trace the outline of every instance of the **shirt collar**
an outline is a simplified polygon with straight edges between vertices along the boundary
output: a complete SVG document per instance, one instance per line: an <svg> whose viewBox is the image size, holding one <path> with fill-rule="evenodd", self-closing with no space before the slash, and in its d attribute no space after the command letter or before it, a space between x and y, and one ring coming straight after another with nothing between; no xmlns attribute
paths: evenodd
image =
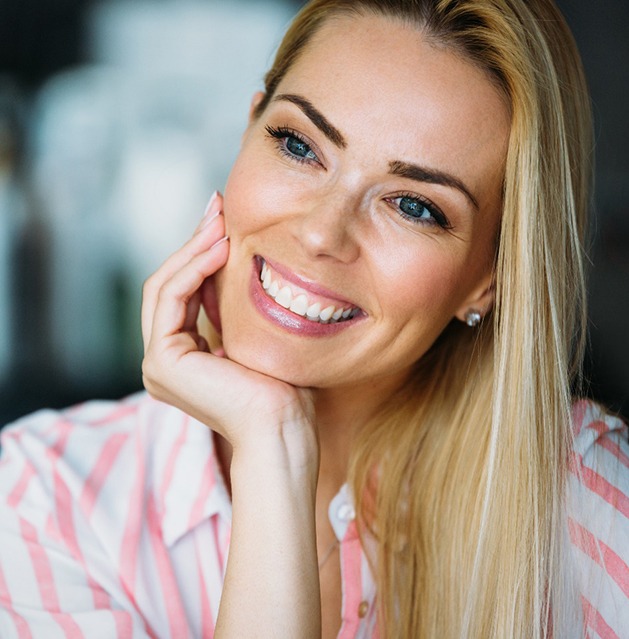
<svg viewBox="0 0 629 639"><path fill-rule="evenodd" d="M181 538L203 522L213 517L219 517L229 525L231 521L231 501L222 474L216 453L213 434L205 425L190 417L187 436L181 447L172 480L163 498L162 509L162 535L167 546L172 546Z"/></svg>

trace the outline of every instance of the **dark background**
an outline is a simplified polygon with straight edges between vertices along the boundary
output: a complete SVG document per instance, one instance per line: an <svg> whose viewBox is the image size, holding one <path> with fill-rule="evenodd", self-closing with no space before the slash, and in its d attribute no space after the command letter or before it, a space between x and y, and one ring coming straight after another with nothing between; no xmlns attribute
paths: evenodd
<svg viewBox="0 0 629 639"><path fill-rule="evenodd" d="M590 347L585 367L591 395L629 417L629 168L629 3L619 0L563 0L559 4L571 26L581 50L593 98L596 132L596 189L591 258L593 266L590 279ZM71 379L56 367L47 322L47 276L50 256L45 234L39 233L36 224L27 222L13 239L9 251L10 275L10 308L8 314L12 348L0 383L0 424L43 406L59 407L97 396L115 398L142 387L137 360L122 362L118 374L106 379L88 375ZM5 126L4 137L0 126L0 166L10 164L10 174L23 193L22 215L27 217L30 203L28 157L30 112L41 88L54 74L82 63L85 57L84 14L93 4L88 0L0 0L0 85L5 88L0 107ZM138 294L123 288L118 293L122 296ZM12 215L10 208L0 214ZM302 3L293 2L295 10Z"/></svg>

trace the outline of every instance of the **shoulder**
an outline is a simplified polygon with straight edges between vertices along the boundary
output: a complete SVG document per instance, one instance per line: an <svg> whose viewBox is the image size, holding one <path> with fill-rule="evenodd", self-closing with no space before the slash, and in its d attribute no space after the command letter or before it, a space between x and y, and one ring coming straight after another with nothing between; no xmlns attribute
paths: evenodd
<svg viewBox="0 0 629 639"><path fill-rule="evenodd" d="M572 414L574 441L570 462L570 468L574 488L578 488L582 497L610 506L629 523L629 431L623 420L606 412L604 408L594 402L584 400L574 403Z"/></svg>
<svg viewBox="0 0 629 639"><path fill-rule="evenodd" d="M616 629L629 627L629 437L627 425L618 417L610 414L602 407L591 401L579 401L574 404L572 416L573 420L574 444L570 461L568 521L570 537L577 561L581 594L586 616L593 618L592 623Z"/></svg>
<svg viewBox="0 0 629 639"><path fill-rule="evenodd" d="M43 483L51 483L62 480L73 492L82 489L85 482L94 478L94 472L109 470L116 465L120 457L124 457L127 471L139 464L152 464L162 448L167 448L186 427L188 418L177 410L153 400L146 393L138 393L120 401L92 401L60 411L46 409L27 416L5 427L1 434L2 458L0 470L5 481L1 483L4 489L11 483L6 481L8 473L21 471L35 473Z"/></svg>
<svg viewBox="0 0 629 639"><path fill-rule="evenodd" d="M156 401L143 392L118 402L91 402L62 411L45 410L26 417L3 429L0 465L0 636L32 632L35 637L48 637L49 628L59 625L74 636L156 636L146 628L166 628L174 605L169 594L194 590L189 579L178 583L168 567L171 556L185 556L185 566L192 565L196 542L188 537L182 545L175 544L194 529L202 531L204 548L219 547L208 521L212 517L228 522L231 508L220 475L209 428L176 409ZM211 583L221 584L221 565L217 560ZM227 540L225 526L215 528ZM201 636L196 630L183 632L187 636ZM210 603L216 608L219 589Z"/></svg>
<svg viewBox="0 0 629 639"><path fill-rule="evenodd" d="M575 451L583 455L594 451L595 446L606 446L605 442L616 440L621 444L629 442L627 424L619 417L611 414L598 404L589 400L579 400L572 405L572 423L575 440Z"/></svg>
<svg viewBox="0 0 629 639"><path fill-rule="evenodd" d="M217 474L211 434L208 428L177 409L152 399L145 393L139 393L120 401L93 401L61 411L43 410L21 419L5 428L1 435L2 455L0 459L0 501L38 527L44 527L50 515L63 528L64 519L83 520L111 529L112 525L123 524L130 510L152 508L165 515L170 503L179 508L176 494L185 484L192 492L205 476Z"/></svg>

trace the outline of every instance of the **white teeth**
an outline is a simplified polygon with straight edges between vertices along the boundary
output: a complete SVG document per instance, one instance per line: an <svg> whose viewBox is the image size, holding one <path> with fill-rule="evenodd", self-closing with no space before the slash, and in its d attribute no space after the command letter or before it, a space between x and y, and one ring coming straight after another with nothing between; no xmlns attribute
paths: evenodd
<svg viewBox="0 0 629 639"><path fill-rule="evenodd" d="M335 310L335 306L327 306L320 314L320 320L323 322L330 320Z"/></svg>
<svg viewBox="0 0 629 639"><path fill-rule="evenodd" d="M270 271L267 269L262 281L263 287L266 290L268 290L272 282L272 277Z"/></svg>
<svg viewBox="0 0 629 639"><path fill-rule="evenodd" d="M276 303L277 303L285 308L289 308L292 302L292 291L288 286L284 286L279 292L275 298Z"/></svg>
<svg viewBox="0 0 629 639"><path fill-rule="evenodd" d="M268 296L274 299L276 303L296 314L306 318L310 321L324 323L333 322L354 317L358 309L338 307L330 305L322 310L319 301L310 305L306 294L298 294L293 298L293 292L289 285L284 285L280 290L280 283L274 280L271 268L263 260L260 275L261 284Z"/></svg>
<svg viewBox="0 0 629 639"><path fill-rule="evenodd" d="M319 315L321 311L321 303L314 303L307 309L306 316L310 319L315 320L319 320Z"/></svg>
<svg viewBox="0 0 629 639"><path fill-rule="evenodd" d="M305 316L308 309L308 300L305 294L301 294L296 297L292 302L289 308L290 311L302 316Z"/></svg>

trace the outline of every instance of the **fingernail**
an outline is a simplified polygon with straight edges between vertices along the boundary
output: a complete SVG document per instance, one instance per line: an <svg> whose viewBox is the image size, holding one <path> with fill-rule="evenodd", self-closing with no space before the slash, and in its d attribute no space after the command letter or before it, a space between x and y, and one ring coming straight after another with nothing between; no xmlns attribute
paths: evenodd
<svg viewBox="0 0 629 639"><path fill-rule="evenodd" d="M229 237L230 236L226 235L220 239L212 245L211 249L213 249L215 248L219 245L229 240Z"/></svg>
<svg viewBox="0 0 629 639"><path fill-rule="evenodd" d="M203 215L204 218L208 216L211 211L213 205L218 195L218 191L216 189L212 194L208 203L205 209L204 216Z"/></svg>
<svg viewBox="0 0 629 639"><path fill-rule="evenodd" d="M201 231L205 228L215 219L221 214L220 210L211 215L206 215L203 219L197 230L197 233Z"/></svg>
<svg viewBox="0 0 629 639"><path fill-rule="evenodd" d="M206 206L203 217L201 222L197 228L196 232L199 232L213 221L222 211L213 211L219 192L215 190L210 198L209 202Z"/></svg>

